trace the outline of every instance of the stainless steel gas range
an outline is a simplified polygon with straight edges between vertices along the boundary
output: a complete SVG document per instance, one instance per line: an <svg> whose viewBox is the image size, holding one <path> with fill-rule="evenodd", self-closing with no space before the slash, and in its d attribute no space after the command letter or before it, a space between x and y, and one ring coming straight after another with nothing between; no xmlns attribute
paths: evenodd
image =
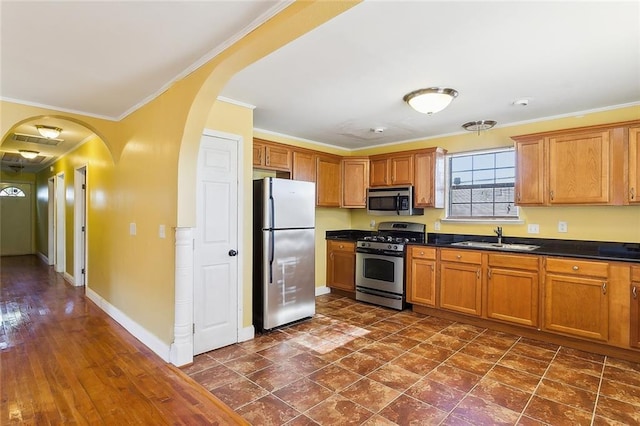
<svg viewBox="0 0 640 426"><path fill-rule="evenodd" d="M409 222L380 222L377 234L358 240L356 246L356 300L367 302L399 310L405 309L405 244L410 243L424 243L426 239L426 226L422 224Z"/></svg>

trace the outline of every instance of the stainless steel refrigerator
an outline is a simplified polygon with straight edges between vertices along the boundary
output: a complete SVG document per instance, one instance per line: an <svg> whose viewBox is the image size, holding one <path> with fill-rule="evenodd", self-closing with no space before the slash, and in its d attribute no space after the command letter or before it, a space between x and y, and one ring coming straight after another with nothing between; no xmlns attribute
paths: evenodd
<svg viewBox="0 0 640 426"><path fill-rule="evenodd" d="M254 212L253 291L253 311L254 325L257 331L267 330L315 315L315 183L268 177L260 180L254 180Z"/></svg>

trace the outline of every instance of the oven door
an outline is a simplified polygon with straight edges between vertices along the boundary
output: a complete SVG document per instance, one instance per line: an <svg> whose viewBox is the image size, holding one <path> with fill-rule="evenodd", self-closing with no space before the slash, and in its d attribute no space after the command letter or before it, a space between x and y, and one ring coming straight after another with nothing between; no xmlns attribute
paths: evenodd
<svg viewBox="0 0 640 426"><path fill-rule="evenodd" d="M368 289L372 289L403 296L404 292L404 258L402 253L398 256L379 254L356 252L356 286Z"/></svg>

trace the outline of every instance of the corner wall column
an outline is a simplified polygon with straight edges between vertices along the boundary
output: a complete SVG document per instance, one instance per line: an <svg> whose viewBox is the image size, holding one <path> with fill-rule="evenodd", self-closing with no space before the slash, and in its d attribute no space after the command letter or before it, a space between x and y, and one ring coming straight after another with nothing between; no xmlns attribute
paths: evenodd
<svg viewBox="0 0 640 426"><path fill-rule="evenodd" d="M171 363L177 366L189 364L193 362L193 263L193 229L190 227L176 227L175 232L175 307L174 340L171 346L170 359Z"/></svg>

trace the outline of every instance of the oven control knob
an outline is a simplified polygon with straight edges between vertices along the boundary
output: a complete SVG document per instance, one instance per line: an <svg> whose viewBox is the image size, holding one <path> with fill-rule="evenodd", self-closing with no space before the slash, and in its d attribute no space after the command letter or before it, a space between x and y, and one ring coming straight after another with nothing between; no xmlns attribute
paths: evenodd
<svg viewBox="0 0 640 426"><path fill-rule="evenodd" d="M390 250L392 249L392 245L389 244L387 248Z"/></svg>
<svg viewBox="0 0 640 426"><path fill-rule="evenodd" d="M398 250L398 246L396 244L394 247L394 250Z"/></svg>

